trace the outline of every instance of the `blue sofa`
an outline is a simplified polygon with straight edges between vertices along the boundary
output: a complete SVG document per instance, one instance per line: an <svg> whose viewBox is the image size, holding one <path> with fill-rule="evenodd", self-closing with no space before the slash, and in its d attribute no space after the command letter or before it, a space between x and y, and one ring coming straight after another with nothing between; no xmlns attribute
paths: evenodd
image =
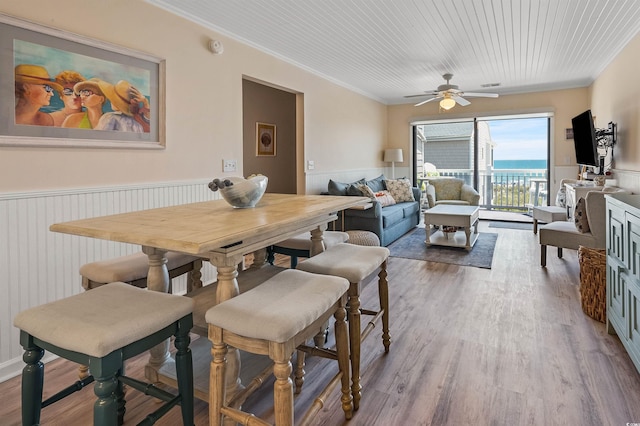
<svg viewBox="0 0 640 426"><path fill-rule="evenodd" d="M344 211L344 230L366 230L374 233L379 237L382 246L387 246L417 226L420 221L420 203L421 191L413 186L412 191L415 201L407 201L383 207L379 201L372 200L373 206L365 210L349 209ZM384 175L375 179L367 181L363 179L354 183L346 184L330 181L328 193L332 195L363 196L362 192L357 190L357 185L364 183L375 192L384 188Z"/></svg>

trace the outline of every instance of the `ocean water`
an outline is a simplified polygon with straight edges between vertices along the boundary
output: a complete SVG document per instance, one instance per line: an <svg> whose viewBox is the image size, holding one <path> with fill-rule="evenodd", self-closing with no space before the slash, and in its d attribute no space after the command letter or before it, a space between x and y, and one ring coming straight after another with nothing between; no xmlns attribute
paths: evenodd
<svg viewBox="0 0 640 426"><path fill-rule="evenodd" d="M536 160L494 160L494 170L501 169L547 169L547 161L543 159L538 159Z"/></svg>

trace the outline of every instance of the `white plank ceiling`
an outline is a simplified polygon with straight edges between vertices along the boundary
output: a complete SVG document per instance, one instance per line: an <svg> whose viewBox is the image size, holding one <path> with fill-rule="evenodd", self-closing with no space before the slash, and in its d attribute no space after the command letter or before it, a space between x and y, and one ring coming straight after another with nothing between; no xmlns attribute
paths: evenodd
<svg viewBox="0 0 640 426"><path fill-rule="evenodd" d="M150 3L232 38L264 51L346 87L388 104L416 102L403 96L431 91L444 82L441 75L448 72L455 74L451 82L470 92L519 93L588 86L640 30L640 0L299 0L145 0Z"/></svg>

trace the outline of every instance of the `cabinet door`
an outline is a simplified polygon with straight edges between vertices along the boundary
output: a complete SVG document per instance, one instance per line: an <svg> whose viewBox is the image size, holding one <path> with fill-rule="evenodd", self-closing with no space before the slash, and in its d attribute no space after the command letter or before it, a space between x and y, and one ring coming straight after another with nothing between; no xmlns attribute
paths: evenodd
<svg viewBox="0 0 640 426"><path fill-rule="evenodd" d="M606 235L607 255L617 259L621 264L626 264L626 252L624 244L624 233L625 211L607 200L607 230Z"/></svg>
<svg viewBox="0 0 640 426"><path fill-rule="evenodd" d="M627 234L628 240L626 244L626 263L630 276L640 282L640 218L628 212L627 211L626 216ZM624 244L624 237L623 242Z"/></svg>
<svg viewBox="0 0 640 426"><path fill-rule="evenodd" d="M625 272L624 266L616 259L608 255L607 262L606 280L607 284L606 294L607 304L607 318L613 325L620 338L628 336L628 325L625 318L627 307L625 301L627 297L627 288L626 283L628 276Z"/></svg>
<svg viewBox="0 0 640 426"><path fill-rule="evenodd" d="M625 321L628 326L628 333L627 337L633 344L629 346L634 346L637 351L640 347L640 342L640 319L638 316L640 313L640 287L639 283L631 281L628 286L628 295L627 299L628 303L627 317Z"/></svg>

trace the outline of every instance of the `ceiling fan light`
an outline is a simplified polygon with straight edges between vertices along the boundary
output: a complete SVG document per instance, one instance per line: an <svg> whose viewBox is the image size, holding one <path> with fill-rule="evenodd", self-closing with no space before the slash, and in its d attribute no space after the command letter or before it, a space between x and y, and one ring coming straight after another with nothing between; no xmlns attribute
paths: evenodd
<svg viewBox="0 0 640 426"><path fill-rule="evenodd" d="M449 110L454 107L456 103L455 100L450 97L445 97L445 98L441 100L439 104L441 108L445 110Z"/></svg>

